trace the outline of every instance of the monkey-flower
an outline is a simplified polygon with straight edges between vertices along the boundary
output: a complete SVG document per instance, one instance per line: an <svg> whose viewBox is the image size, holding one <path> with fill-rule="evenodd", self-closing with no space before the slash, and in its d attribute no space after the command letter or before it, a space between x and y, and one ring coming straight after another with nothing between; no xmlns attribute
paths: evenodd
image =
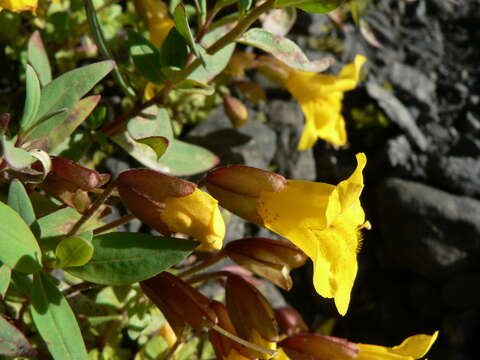
<svg viewBox="0 0 480 360"><path fill-rule="evenodd" d="M346 145L347 139L345 121L341 113L343 93L355 88L358 82L361 65L367 60L363 55L357 55L352 63L345 66L338 76L296 70L271 57L261 57L259 61L260 68L268 77L286 87L299 103L305 116L305 125L298 146L298 150L305 150L313 146L319 138L338 146Z"/></svg>
<svg viewBox="0 0 480 360"><path fill-rule="evenodd" d="M168 236L175 232L188 234L200 241L199 250L217 250L221 248L225 232L225 225L218 206L218 202L207 193L202 191L193 183L149 169L135 169L122 172L116 181L120 197L125 206L139 219L164 235Z"/></svg>
<svg viewBox="0 0 480 360"><path fill-rule="evenodd" d="M37 6L37 0L0 0L0 11L4 9L6 9L15 12L30 11L34 14L35 14Z"/></svg>
<svg viewBox="0 0 480 360"><path fill-rule="evenodd" d="M341 182L336 186L324 183L296 180L286 180L281 176L267 171L244 166L230 166L213 170L208 175L205 182L210 193L219 200L221 205L236 214L267 228L288 239L303 251L314 262L314 274L313 281L316 291L321 295L328 298L334 298L336 306L340 314L345 315L349 304L351 291L357 271L357 261L356 256L361 240L360 228L368 226L359 198L363 185L362 171L366 163L366 156L360 152L357 156L357 168L349 178Z"/></svg>

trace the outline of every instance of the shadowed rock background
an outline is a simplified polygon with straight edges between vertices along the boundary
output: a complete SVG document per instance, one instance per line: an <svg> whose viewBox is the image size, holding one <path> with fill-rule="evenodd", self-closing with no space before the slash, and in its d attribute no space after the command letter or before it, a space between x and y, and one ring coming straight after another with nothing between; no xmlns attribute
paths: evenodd
<svg viewBox="0 0 480 360"><path fill-rule="evenodd" d="M268 85L268 103L260 106L249 104L250 122L238 131L233 130L221 108L188 134L188 140L207 147L219 155L223 163L241 163L274 170L290 178L314 180L336 183L350 174L354 166L354 154L359 151L367 152L366 188L363 195L363 203L374 229L365 234L359 258L359 270L349 311L344 318L338 318L332 302L316 296L312 287L310 264L294 273L295 283L293 290L284 294L285 299L299 310L314 330L330 318L336 318L332 333L354 341L388 345L397 345L407 336L440 330L440 338L429 355L431 359L465 360L478 358L474 351L480 323L480 68L477 63L480 58L480 1L419 0L415 1L382 0L369 3L364 17L382 48L373 48L349 22L338 28L327 16L299 13L299 21L290 36L302 46L312 59L331 54L342 60L333 68L334 72L360 52L368 57L368 77L357 89L346 94L343 111L349 130L350 147L335 149L320 140L312 151L299 152L295 149L303 127L303 115L298 105L285 90L273 85L257 74L252 74L258 82ZM229 228L229 240L255 235L275 237L265 229L261 231L233 216Z"/></svg>

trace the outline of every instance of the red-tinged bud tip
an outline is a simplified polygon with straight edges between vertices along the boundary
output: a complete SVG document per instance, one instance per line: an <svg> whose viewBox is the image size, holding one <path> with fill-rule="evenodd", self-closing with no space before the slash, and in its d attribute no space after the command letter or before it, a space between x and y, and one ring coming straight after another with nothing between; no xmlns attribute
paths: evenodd
<svg viewBox="0 0 480 360"><path fill-rule="evenodd" d="M282 333L290 336L297 333L308 332L308 328L299 312L295 309L289 306L285 306L277 309L275 309L275 316L280 329Z"/></svg>
<svg viewBox="0 0 480 360"><path fill-rule="evenodd" d="M245 105L238 99L232 96L224 95L223 100L223 104L225 112L235 128L239 128L243 126L248 120L248 111Z"/></svg>

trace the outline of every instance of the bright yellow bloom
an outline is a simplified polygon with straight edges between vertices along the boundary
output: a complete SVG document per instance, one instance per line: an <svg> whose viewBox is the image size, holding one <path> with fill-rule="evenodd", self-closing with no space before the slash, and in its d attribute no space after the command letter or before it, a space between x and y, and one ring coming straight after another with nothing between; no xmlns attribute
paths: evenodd
<svg viewBox="0 0 480 360"><path fill-rule="evenodd" d="M392 347L386 347L375 345L363 344L359 344L360 351L356 360L414 360L424 357L438 337L438 330L432 335L427 335L423 334L412 336L404 340L400 345Z"/></svg>
<svg viewBox="0 0 480 360"><path fill-rule="evenodd" d="M136 4L150 32L150 40L155 46L159 47L166 37L174 24L168 13L168 7L162 0L138 0Z"/></svg>
<svg viewBox="0 0 480 360"><path fill-rule="evenodd" d="M10 10L14 12L30 11L34 14L35 14L37 6L37 0L0 0L0 11L4 9Z"/></svg>
<svg viewBox="0 0 480 360"><path fill-rule="evenodd" d="M298 146L298 150L305 150L313 146L319 138L338 146L346 145L347 139L345 121L341 114L343 93L355 88L358 82L361 65L367 60L363 55L357 55L352 63L345 66L338 76L301 71L291 68L280 62L273 59L264 59L267 66L264 70L268 77L286 87L300 104L305 116L305 126Z"/></svg>
<svg viewBox="0 0 480 360"><path fill-rule="evenodd" d="M278 192L261 192L257 212L264 222L264 226L286 238L306 253L312 260L314 264L314 276L313 281L316 291L321 295L328 298L333 298L340 314L345 315L349 304L351 291L357 271L357 261L356 257L361 241L360 229L365 225L365 215L360 203L359 197L363 187L363 180L362 171L366 164L366 156L361 152L357 157L358 166L350 178L341 182L336 186L323 183L297 180L288 180L286 186Z"/></svg>
<svg viewBox="0 0 480 360"><path fill-rule="evenodd" d="M196 188L193 193L182 197L168 197L164 200L165 208L160 213L160 220L167 225L170 231L188 234L199 240L201 244L198 250L209 250L213 249L217 250L221 248L223 239L225 235L225 225L218 206L218 202L207 193Z"/></svg>

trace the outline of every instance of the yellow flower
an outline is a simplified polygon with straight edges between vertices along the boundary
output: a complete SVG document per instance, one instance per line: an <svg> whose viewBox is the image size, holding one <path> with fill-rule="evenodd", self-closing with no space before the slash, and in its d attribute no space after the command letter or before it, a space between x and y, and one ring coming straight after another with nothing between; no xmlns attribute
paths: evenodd
<svg viewBox="0 0 480 360"><path fill-rule="evenodd" d="M37 6L37 0L0 0L0 11L4 9L10 10L14 12L30 11L34 14L35 14Z"/></svg>
<svg viewBox="0 0 480 360"><path fill-rule="evenodd" d="M218 201L207 193L202 191L193 183L149 169L135 169L122 172L116 180L119 193L122 202L132 213L142 221L164 235L169 236L173 233L184 233L196 238L201 244L198 249L203 250L220 249L225 233L225 225L218 206Z"/></svg>
<svg viewBox="0 0 480 360"><path fill-rule="evenodd" d="M363 55L357 55L352 63L345 66L338 76L295 70L276 60L263 58L264 72L270 78L286 87L300 104L305 116L305 126L298 146L298 150L305 150L313 146L318 137L337 146L345 145L347 141L345 126L345 121L341 114L343 93L356 87L359 77L360 69L366 59Z"/></svg>
<svg viewBox="0 0 480 360"><path fill-rule="evenodd" d="M404 340L400 345L392 347L386 347L375 345L363 344L359 344L360 351L357 360L414 360L424 357L438 337L438 330L433 335L427 335L423 334L412 336Z"/></svg>
<svg viewBox="0 0 480 360"><path fill-rule="evenodd" d="M351 291L357 271L356 255L361 243L360 228L369 226L359 200L363 185L362 171L366 164L366 156L361 152L357 157L358 166L349 179L341 182L336 186L328 184L297 180L286 180L279 175L266 171L244 166L231 166L217 169L210 172L205 181L209 192L220 201L222 206L242 217L263 226L288 239L312 259L314 266L314 285L317 292L324 297L333 298L340 314L345 315L349 304Z"/></svg>
<svg viewBox="0 0 480 360"><path fill-rule="evenodd" d="M182 197L169 197L164 200L165 205L165 209L160 212L160 220L169 226L170 231L188 234L199 240L202 243L198 250L208 250L213 249L218 250L222 247L222 243L225 233L225 225L218 206L218 202L207 193L197 189L189 195Z"/></svg>
<svg viewBox="0 0 480 360"><path fill-rule="evenodd" d="M166 37L174 24L168 13L168 7L162 0L136 0L135 5L142 16L147 26L150 33L150 40L155 46L159 47Z"/></svg>
<svg viewBox="0 0 480 360"><path fill-rule="evenodd" d="M358 166L349 179L343 181L336 186L328 184L297 180L289 180L284 188L278 192L265 192L260 195L260 204L257 209L258 213L263 220L265 227L285 237L306 253L312 260L314 264L314 276L313 281L316 291L321 295L328 298L333 298L340 314L345 315L349 304L351 291L357 271L357 263L356 256L361 239L360 229L365 223L365 215L360 203L359 197L363 187L363 180L362 171L366 163L366 156L361 152L357 157Z"/></svg>

